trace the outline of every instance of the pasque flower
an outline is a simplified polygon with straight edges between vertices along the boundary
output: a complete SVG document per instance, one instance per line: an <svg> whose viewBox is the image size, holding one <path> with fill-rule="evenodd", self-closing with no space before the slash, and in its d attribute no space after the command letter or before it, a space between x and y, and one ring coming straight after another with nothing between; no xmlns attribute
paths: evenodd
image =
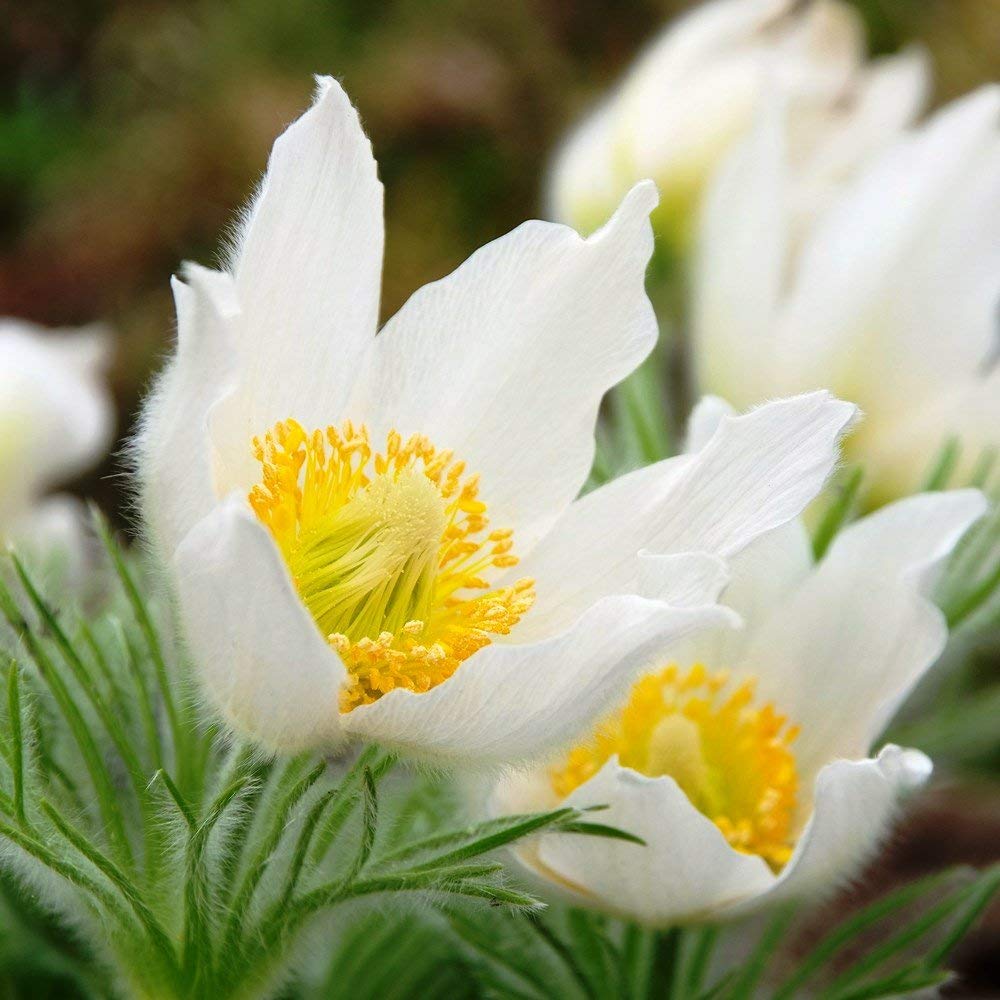
<svg viewBox="0 0 1000 1000"><path fill-rule="evenodd" d="M797 515L822 484L835 460L839 435L855 411L822 392L779 402L727 423L699 455L643 471L574 503L593 458L593 426L601 396L649 353L657 331L642 280L653 242L647 215L657 200L651 183L637 185L601 232L586 240L563 226L531 221L477 252L453 274L417 292L376 338L383 236L381 185L356 113L336 81L323 79L314 105L276 142L262 187L239 227L226 272L191 267L174 284L178 313L178 350L149 401L137 449L143 506L153 544L170 557L181 626L208 693L232 726L270 747L332 746L349 735L373 739L436 759L522 759L567 738L612 699L663 636L685 634L728 615L703 595L724 559L761 533Z"/></svg>
<svg viewBox="0 0 1000 1000"><path fill-rule="evenodd" d="M867 754L904 698L941 652L948 633L941 612L924 596L938 564L986 505L978 490L920 494L897 502L843 530L819 565L814 565L807 537L797 521L759 539L733 560L723 601L740 614L745 627L713 629L662 648L658 667L637 681L623 704L549 767L516 774L502 783L494 804L501 811L604 804L602 820L644 838L646 846L545 834L517 854L531 872L575 901L660 926L698 919L731 917L779 900L819 893L853 873L884 836L901 794L923 783L932 767L921 752L887 745L873 758ZM697 409L692 429L696 440L709 432L726 408L710 397Z"/></svg>
<svg viewBox="0 0 1000 1000"><path fill-rule="evenodd" d="M0 318L0 538L47 559L58 552L73 560L81 537L80 505L65 495L50 495L50 491L90 468L107 452L113 431L112 403L103 373L109 361L110 345L104 333L96 327L70 330L48 330L20 319Z"/></svg>
<svg viewBox="0 0 1000 1000"><path fill-rule="evenodd" d="M991 85L952 103L900 138L839 191L815 224L802 231L796 228L790 179L787 113L775 106L719 172L707 197L693 284L693 353L700 388L723 395L740 408L779 394L826 386L859 403L866 416L859 432L848 443L850 456L863 462L877 503L916 489L947 438L958 437L968 470L984 449L1000 445L1000 370L997 337L1000 290L1000 88Z"/></svg>
<svg viewBox="0 0 1000 1000"><path fill-rule="evenodd" d="M627 189L640 178L653 177L660 189L662 199L653 226L675 252L686 250L705 185L733 144L749 131L763 103L778 96L787 103L797 213L808 218L822 205L831 187L906 124L920 111L928 88L925 57L915 51L867 62L863 29L856 11L838 0L710 0L665 27L616 88L570 135L555 158L549 180L549 199L554 216L588 232L601 222Z"/></svg>

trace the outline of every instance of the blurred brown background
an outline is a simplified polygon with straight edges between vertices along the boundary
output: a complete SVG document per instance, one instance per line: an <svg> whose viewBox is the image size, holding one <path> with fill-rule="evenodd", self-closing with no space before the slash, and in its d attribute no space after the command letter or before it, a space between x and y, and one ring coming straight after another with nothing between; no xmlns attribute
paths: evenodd
<svg viewBox="0 0 1000 1000"><path fill-rule="evenodd" d="M31 0L0 3L0 93L0 311L55 325L109 319L117 332L118 351L113 376L122 434L127 434L143 388L169 344L173 320L167 277L185 257L215 263L221 233L260 175L272 140L309 102L314 71L337 75L359 107L374 144L387 194L388 235L383 312L388 316L421 284L448 272L478 246L538 214L542 172L565 127L614 79L649 35L688 3L665 0L508 0L398 0L373 4L364 0L195 0L171 3L153 0ZM940 101L997 75L1000 46L1000 5L990 0L859 0L876 52L919 41L933 52ZM78 487L121 518L123 493L119 464L113 457Z"/></svg>

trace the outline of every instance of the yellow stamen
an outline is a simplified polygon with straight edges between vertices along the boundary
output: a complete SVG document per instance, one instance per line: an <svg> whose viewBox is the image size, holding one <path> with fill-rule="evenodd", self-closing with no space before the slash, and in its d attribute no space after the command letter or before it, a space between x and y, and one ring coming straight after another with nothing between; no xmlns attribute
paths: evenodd
<svg viewBox="0 0 1000 1000"><path fill-rule="evenodd" d="M512 628L534 602L533 580L525 579L492 591L485 577L516 564L511 529L488 530L487 506L478 496L478 476L464 476L465 466L418 434L404 442L398 431L389 432L384 452L373 453L367 428L351 424L306 432L295 420L285 420L253 442L254 455L262 466L262 481L249 492L249 503L277 542L302 600L350 672L350 683L341 696L341 712L371 702L397 687L423 693L452 675L461 662Z"/></svg>
<svg viewBox="0 0 1000 1000"><path fill-rule="evenodd" d="M736 850L761 856L777 871L788 861L792 851L792 826L797 790L796 762L790 746L799 732L770 704L754 707L755 682L750 678L732 686L726 672L710 673L698 663L683 674L674 664L635 683L627 705L600 724L591 740L573 749L549 775L556 793L563 798L599 771L609 758L617 753L620 764L650 776L668 775L674 779L699 811L711 818Z"/></svg>

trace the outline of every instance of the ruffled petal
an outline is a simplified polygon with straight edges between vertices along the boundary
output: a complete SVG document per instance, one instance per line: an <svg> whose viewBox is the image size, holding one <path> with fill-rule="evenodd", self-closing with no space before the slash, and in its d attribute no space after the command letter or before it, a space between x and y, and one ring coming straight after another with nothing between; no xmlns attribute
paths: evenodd
<svg viewBox="0 0 1000 1000"><path fill-rule="evenodd" d="M229 724L238 732L271 749L282 752L333 747L342 739L338 699L346 673L339 659L324 640L296 594L278 552L269 535L239 496L232 496L196 524L181 543L174 559L181 628L207 694Z"/></svg>
<svg viewBox="0 0 1000 1000"><path fill-rule="evenodd" d="M139 432L133 444L146 529L162 558L169 558L187 532L217 504L213 451L209 438L208 415L210 408L231 388L236 362L231 326L237 317L234 285L228 275L187 264L182 279L172 279L178 326L176 351L144 403Z"/></svg>
<svg viewBox="0 0 1000 1000"><path fill-rule="evenodd" d="M735 917L784 900L813 898L831 890L853 876L874 854L888 832L902 796L920 787L932 773L932 762L921 752L888 745L874 759L834 761L823 768L816 777L813 812L792 857L772 887L755 898L729 908L719 916Z"/></svg>
<svg viewBox="0 0 1000 1000"><path fill-rule="evenodd" d="M378 316L383 248L383 193L371 147L349 98L334 79L319 78L315 102L274 144L266 175L236 237L230 265L242 311L239 334L242 364L238 398L232 401L240 419L233 420L231 448L246 449L252 436L261 433L279 420L293 417L308 427L323 427L339 421L363 355L375 334Z"/></svg>
<svg viewBox="0 0 1000 1000"><path fill-rule="evenodd" d="M976 490L937 494L923 494L897 502L842 531L819 567L753 632L741 668L759 678L761 695L802 728L794 746L801 779L808 781L829 759L863 757L913 686L938 657L948 636L942 613L924 596L929 573L951 550L968 526L984 512L985 500Z"/></svg>
<svg viewBox="0 0 1000 1000"><path fill-rule="evenodd" d="M531 555L517 569L518 574L535 578L538 602L519 627L521 634L539 635L567 627L584 609L606 594L639 592L639 561L635 555L641 550L659 554L699 551L729 558L760 535L795 518L821 488L837 459L839 437L856 414L855 408L819 392L764 405L744 416L724 419L708 444L697 454L681 456L631 473L578 500Z"/></svg>
<svg viewBox="0 0 1000 1000"><path fill-rule="evenodd" d="M731 613L719 607L676 608L637 597L607 597L586 612L567 632L529 645L492 644L462 664L452 677L424 694L396 689L373 703L357 707L341 718L345 731L438 763L465 761L489 766L532 759L572 741L599 715L609 709L638 674L654 665L664 641L731 620Z"/></svg>
<svg viewBox="0 0 1000 1000"><path fill-rule="evenodd" d="M533 852L520 855L539 874L577 892L579 902L653 926L662 927L711 915L715 911L765 892L775 884L775 877L761 857L735 852L715 825L695 808L671 777L650 778L619 765L614 757L595 776L574 791L563 804L579 808L606 804L609 808L597 814L599 821L639 836L646 845L565 834L543 834Z"/></svg>
<svg viewBox="0 0 1000 1000"><path fill-rule="evenodd" d="M718 396L706 395L699 399L693 408L687 422L684 447L684 452L689 453L697 452L707 445L725 417L737 416L737 412L730 403Z"/></svg>
<svg viewBox="0 0 1000 1000"><path fill-rule="evenodd" d="M349 415L372 426L377 440L389 429L426 435L438 448L448 448L482 478L481 494L494 526L515 528L518 553L526 551L580 491L593 460L596 412L603 394L638 365L654 345L658 327L644 288L644 274L653 246L648 214L658 199L652 183L637 184L607 226L586 240L564 226L532 221L478 251L453 274L416 292L377 339Z"/></svg>
<svg viewBox="0 0 1000 1000"><path fill-rule="evenodd" d="M985 87L943 108L927 124L889 149L840 196L813 233L803 251L793 291L780 320L779 349L807 385L821 373L840 386L847 377L864 386L873 368L859 359L871 357L874 343L882 348L884 332L891 335L895 325L880 313L887 291L894 288L895 276L906 271L900 264L921 240L939 240L936 225L952 199L960 198L971 169L995 142L1000 106L1000 87ZM870 394L875 401L887 377L886 369L876 366L878 381ZM935 344L928 342L928 350L938 350L957 338L941 338L933 327ZM906 340L906 352L918 350L912 340ZM831 260L842 262L836 270L828 267ZM833 356L839 361L839 370L830 367Z"/></svg>

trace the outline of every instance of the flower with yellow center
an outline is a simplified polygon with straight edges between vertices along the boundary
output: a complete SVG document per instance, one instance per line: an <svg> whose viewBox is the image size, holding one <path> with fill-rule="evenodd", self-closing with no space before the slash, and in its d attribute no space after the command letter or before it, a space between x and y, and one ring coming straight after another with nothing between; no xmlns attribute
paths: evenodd
<svg viewBox="0 0 1000 1000"><path fill-rule="evenodd" d="M903 795L927 779L932 765L922 753L889 745L870 758L868 752L904 698L939 655L948 635L941 613L925 595L940 563L986 506L977 490L920 495L892 504L841 532L822 561L814 566L808 539L798 521L762 537L733 559L723 601L739 613L745 627L710 630L662 649L663 667L640 677L617 709L544 767L512 774L498 786L492 806L499 812L607 805L601 820L643 838L645 845L544 834L517 852L518 859L550 888L573 901L657 926L737 916L782 899L815 896L853 874L882 840ZM694 422L696 440L722 415L714 403L703 404Z"/></svg>
<svg viewBox="0 0 1000 1000"><path fill-rule="evenodd" d="M495 763L532 757L570 738L619 697L653 646L730 618L714 600L726 560L762 533L796 516L823 485L854 409L819 392L773 403L723 424L701 453L651 467L577 500L593 459L593 429L601 397L648 353L657 333L643 278L653 244L648 215L657 200L652 184L637 184L605 227L586 240L563 226L532 221L480 250L451 276L419 290L376 337L382 244L382 194L369 144L344 93L333 80L322 80L315 104L277 140L260 193L243 218L226 272L189 267L174 285L178 314L178 349L147 403L136 451L143 511L151 542L169 557L179 620L205 693L233 728L271 749L330 748L348 738L372 739L433 760Z"/></svg>
<svg viewBox="0 0 1000 1000"><path fill-rule="evenodd" d="M548 178L548 196L554 217L587 231L600 223L609 209L636 180L649 176L659 185L662 201L654 217L654 227L669 253L685 254L690 250L706 189L726 156L749 133L762 110L777 102L787 109L791 159L789 171L798 214L805 220L821 211L832 186L884 146L918 114L926 98L928 70L924 54L913 51L874 60L867 59L863 25L857 11L841 0L708 0L667 25L648 45L602 102L570 133L558 152Z"/></svg>
<svg viewBox="0 0 1000 1000"><path fill-rule="evenodd" d="M806 227L800 225L790 162L793 157L786 114L767 115L725 163L708 190L692 281L690 348L695 376L703 391L720 394L738 407L821 384L861 404L866 420L848 442L848 457L864 465L868 498L873 506L917 491L945 442L955 437L962 447L954 481L969 481L983 453L1000 448L1000 353L997 349L997 317L1000 312L1000 86L991 84L946 105L924 122L899 136L851 177L832 186L825 212Z"/></svg>
<svg viewBox="0 0 1000 1000"><path fill-rule="evenodd" d="M621 765L649 777L670 776L697 810L712 820L735 850L761 856L777 870L789 859L797 788L797 769L791 745L798 731L770 703L754 704L755 683L751 677L733 685L726 671L711 673L700 663L681 673L675 664L637 681L626 705L598 726L592 738L570 751L566 759L550 773L555 793L564 798L596 774L613 755Z"/></svg>
<svg viewBox="0 0 1000 1000"><path fill-rule="evenodd" d="M342 712L373 701L398 687L422 693L450 677L462 661L514 627L534 601L533 580L526 578L492 590L482 575L516 566L511 528L488 530L487 505L478 498L478 478L463 475L465 465L416 434L404 443L397 431L390 432L384 451L373 455L368 430L351 425L308 433L292 420L278 424L253 446L263 469L263 482L252 489L248 500L276 541L303 602L347 668L350 682L339 697Z"/></svg>

